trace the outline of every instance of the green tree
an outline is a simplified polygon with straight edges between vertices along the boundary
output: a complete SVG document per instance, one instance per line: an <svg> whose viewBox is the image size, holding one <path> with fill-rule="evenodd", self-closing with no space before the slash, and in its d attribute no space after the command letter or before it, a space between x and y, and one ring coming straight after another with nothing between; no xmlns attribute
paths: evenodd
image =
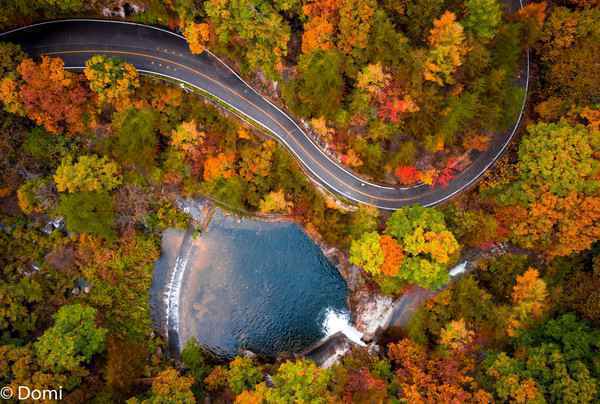
<svg viewBox="0 0 600 404"><path fill-rule="evenodd" d="M107 337L107 347L105 375L107 385L116 398L122 400L131 396L131 392L134 388L137 382L144 374L145 362L148 352L147 341L142 342L136 342L110 333Z"/></svg>
<svg viewBox="0 0 600 404"><path fill-rule="evenodd" d="M526 191L532 190L534 199L538 190L548 187L551 192L559 196L565 196L571 191L589 194L598 189L599 185L595 175L600 167L600 163L593 157L595 152L600 151L599 132L588 129L581 125L572 126L563 121L559 123L538 123L527 128L528 133L519 145L519 161L517 166L522 187Z"/></svg>
<svg viewBox="0 0 600 404"><path fill-rule="evenodd" d="M202 382L206 376L210 373L212 366L208 363L209 361L207 355L201 346L200 346L195 338L191 338L186 343L181 352L181 359L183 363L193 376L197 382Z"/></svg>
<svg viewBox="0 0 600 404"><path fill-rule="evenodd" d="M14 25L15 22L24 17L31 17L36 15L43 15L47 18L58 16L70 12L80 12L85 8L83 0L30 0L26 1L22 0L3 0L0 12L0 25Z"/></svg>
<svg viewBox="0 0 600 404"><path fill-rule="evenodd" d="M96 312L94 308L78 304L62 306L54 316L54 325L45 331L35 344L35 348L41 363L49 369L56 372L77 370L82 363L89 363L95 354L103 352L105 348L105 339L106 329L96 326Z"/></svg>
<svg viewBox="0 0 600 404"><path fill-rule="evenodd" d="M81 270L81 275L93 286L87 296L88 302L104 314L103 325L113 334L125 339L132 343L139 343L149 346L148 337L151 333L152 327L150 316L149 297L149 291L152 281L152 271L155 261L159 258L160 250L155 238L150 234L146 235L138 233L134 235L126 235L110 244L105 243L95 238L88 238L86 243L81 243L79 263Z"/></svg>
<svg viewBox="0 0 600 404"><path fill-rule="evenodd" d="M18 189L17 194L18 203L21 210L26 214L41 213L46 212L53 207L56 202L56 195L52 185L52 181L48 178L37 178L27 181Z"/></svg>
<svg viewBox="0 0 600 404"><path fill-rule="evenodd" d="M35 330L38 319L38 315L32 309L37 304L43 301L43 289L41 284L36 280L29 277L23 277L15 282L4 282L0 283L0 327L4 333L9 333L21 338L27 337ZM4 337L9 336L5 334Z"/></svg>
<svg viewBox="0 0 600 404"><path fill-rule="evenodd" d="M407 0L403 15L400 19L405 27L407 28L407 32L414 41L421 41L425 38L427 33L432 27L432 23L438 16L442 14L446 2L443 0ZM397 5L402 3L394 1Z"/></svg>
<svg viewBox="0 0 600 404"><path fill-rule="evenodd" d="M431 299L429 303L418 310L410 321L408 327L408 334L412 340L424 344L435 344L440 340L442 330L449 322L462 319L479 335L484 335L493 342L506 340L506 318L508 314L508 308L500 306L496 303L493 296L480 286L475 278L471 274L462 277Z"/></svg>
<svg viewBox="0 0 600 404"><path fill-rule="evenodd" d="M287 54L287 44L290 37L290 29L288 25L272 6L272 2L264 0L226 0L222 1L206 1L204 5L206 13L214 28L218 44L226 49L232 46L237 48L237 52L241 54L249 69L253 71L261 69L270 77L274 78L281 67L281 58Z"/></svg>
<svg viewBox="0 0 600 404"><path fill-rule="evenodd" d="M524 331L518 339L513 340L514 353L502 353L488 358L484 364L487 374L491 379L498 397L505 400L522 396L527 392L527 397L541 401L542 394L548 402L566 402L589 403L598 401L599 371L597 357L600 346L600 333L571 314L565 314L529 331Z"/></svg>
<svg viewBox="0 0 600 404"><path fill-rule="evenodd" d="M260 368L255 365L254 361L250 358L237 356L230 363L227 372L228 386L235 395L242 393L242 391L251 389L263 380L263 376Z"/></svg>
<svg viewBox="0 0 600 404"><path fill-rule="evenodd" d="M392 215L387 223L385 232L395 238L402 246L406 255L398 277L426 288L435 289L447 282L448 278L447 268L460 251L460 247L453 234L447 229L443 215L440 211L415 205L397 210Z"/></svg>
<svg viewBox="0 0 600 404"><path fill-rule="evenodd" d="M238 175L227 179L220 178L203 184L203 189L216 200L223 203L227 208L235 210L245 210L246 208L244 201L244 195L246 192L246 184Z"/></svg>
<svg viewBox="0 0 600 404"><path fill-rule="evenodd" d="M282 403L301 402L319 404L328 402L329 393L327 389L331 376L328 370L317 367L313 362L303 359L294 361L286 361L279 367L273 378L274 387L266 392L267 402Z"/></svg>
<svg viewBox="0 0 600 404"><path fill-rule="evenodd" d="M113 203L112 198L107 192L80 192L71 194L64 194L60 196L57 212L59 215L64 216L66 225L68 231L78 233L88 233L101 236L107 239L113 239L115 234L113 228L114 218Z"/></svg>
<svg viewBox="0 0 600 404"><path fill-rule="evenodd" d="M185 344L181 352L181 359L188 372L195 380L194 386L192 389L194 392L196 397L202 397L202 388L204 385L204 380L210 373L213 367L210 365L208 356L204 350L198 343L195 338L190 338Z"/></svg>
<svg viewBox="0 0 600 404"><path fill-rule="evenodd" d="M494 216L483 210L468 209L464 209L459 208L455 205L450 205L444 211L446 220L448 226L461 244L476 247L498 241L502 238L498 233L498 225Z"/></svg>
<svg viewBox="0 0 600 404"><path fill-rule="evenodd" d="M466 0L465 4L467 11L467 15L463 21L463 25L467 31L471 32L478 38L484 41L488 41L494 38L495 35L502 18L502 10L498 0Z"/></svg>
<svg viewBox="0 0 600 404"><path fill-rule="evenodd" d="M51 135L45 131L42 127L35 127L28 133L27 137L21 147L22 152L35 161L41 163L42 167L50 169L54 169L56 166L68 152L67 139L61 135Z"/></svg>
<svg viewBox="0 0 600 404"><path fill-rule="evenodd" d="M596 253L591 267L587 271L567 261L567 267L575 269L570 274L562 292L562 303L568 310L572 310L585 319L592 322L596 327L600 326L600 255Z"/></svg>
<svg viewBox="0 0 600 404"><path fill-rule="evenodd" d="M476 275L479 282L483 286L494 295L495 300L502 303L510 304L513 289L516 283L516 278L524 273L530 265L530 261L527 255L511 254L505 254L488 260L481 261L478 265Z"/></svg>
<svg viewBox="0 0 600 404"><path fill-rule="evenodd" d="M83 10L84 6L83 0L38 0L41 6L44 6L50 9L55 9L59 10L63 12L72 11L78 11Z"/></svg>
<svg viewBox="0 0 600 404"><path fill-rule="evenodd" d="M158 140L155 131L155 127L158 117L156 112L150 109L129 109L115 115L113 122L113 126L117 133L117 137L113 145L113 152L118 159L125 164L135 167L139 171L145 172L154 167L157 152Z"/></svg>
<svg viewBox="0 0 600 404"><path fill-rule="evenodd" d="M409 57L408 53L410 48L408 44L408 40L402 32L397 31L392 21L383 9L378 9L375 13L367 50L369 60L373 62L379 62L387 66L394 67L398 67Z"/></svg>
<svg viewBox="0 0 600 404"><path fill-rule="evenodd" d="M25 60L26 54L22 51L21 46L10 43L0 42L0 79L8 75L16 75L16 71L17 67L24 58Z"/></svg>
<svg viewBox="0 0 600 404"><path fill-rule="evenodd" d="M289 84L282 90L287 102L301 115L308 117L318 117L322 116L333 117L338 110L342 99L343 87L343 80L341 72L342 59L339 53L334 50L323 51L318 50L301 56L298 65L298 79L293 83Z"/></svg>
<svg viewBox="0 0 600 404"><path fill-rule="evenodd" d="M349 231L351 239L358 239L363 233L372 232L377 230L379 216L379 212L376 208L364 205L360 205L356 211L352 213L349 225Z"/></svg>

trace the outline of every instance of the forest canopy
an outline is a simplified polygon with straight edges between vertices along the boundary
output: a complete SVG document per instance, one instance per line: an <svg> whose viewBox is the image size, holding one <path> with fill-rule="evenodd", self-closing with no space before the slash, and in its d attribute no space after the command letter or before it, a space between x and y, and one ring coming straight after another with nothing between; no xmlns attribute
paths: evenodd
<svg viewBox="0 0 600 404"><path fill-rule="evenodd" d="M274 104L289 111L336 160L368 180L395 186L445 187L501 137L510 134L518 117L523 118L508 149L471 189L437 207L407 206L392 212L356 205L314 186L287 149L220 105L176 85L143 75L128 61L101 55L90 56L81 72L66 69L62 58L33 57L14 44L0 42L0 379L3 386L45 389L61 385L69 402L188 403L209 401L230 403L338 402L355 403L414 402L592 403L600 401L600 126L598 58L600 42L600 6L596 0L535 1L518 10L499 0L138 0L126 3L110 0L5 0L0 9L0 30L63 17L111 17L164 26L183 34L195 55L212 50ZM226 361L216 359L197 341L189 340L176 360L169 354L168 341L153 328L149 298L154 264L160 255L160 236L165 229L196 226L177 204L180 197L207 198L232 213L295 221L324 246L336 248L342 265L357 279L357 296L386 296L393 301L421 293L427 297L400 329L385 335L377 350L354 347L327 369L306 358L283 355L275 361L244 354ZM451 278L449 270L465 260L467 273ZM528 77L527 104L523 104Z"/></svg>

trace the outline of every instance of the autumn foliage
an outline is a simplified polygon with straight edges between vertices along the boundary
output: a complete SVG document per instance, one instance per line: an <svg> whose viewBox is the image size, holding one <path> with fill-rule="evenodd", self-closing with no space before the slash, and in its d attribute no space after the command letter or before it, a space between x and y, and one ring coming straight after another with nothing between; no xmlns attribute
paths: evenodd
<svg viewBox="0 0 600 404"><path fill-rule="evenodd" d="M186 24L186 26L183 32L185 37L189 44L190 50L193 54L199 54L205 51L206 45L210 39L210 26L206 23L197 23L191 22Z"/></svg>
<svg viewBox="0 0 600 404"><path fill-rule="evenodd" d="M64 65L61 59L44 56L39 64L30 59L24 59L18 67L19 78L17 82L13 82L4 80L0 93L4 102L10 105L20 104L22 108L26 115L40 125L44 126L48 132L55 133L67 132L71 134L80 134L86 129L86 121L90 118L86 104L89 96L89 92L80 76L64 70ZM12 109L17 111L20 107L13 107Z"/></svg>
<svg viewBox="0 0 600 404"><path fill-rule="evenodd" d="M535 269L529 268L524 274L516 277L516 284L513 289L512 298L514 305L513 314L509 321L508 330L508 335L515 335L518 329L525 327L534 321L540 319L547 306L547 290L545 282L539 278L539 272Z"/></svg>
<svg viewBox="0 0 600 404"><path fill-rule="evenodd" d="M456 355L445 358L429 354L425 348L408 339L404 339L397 343L388 345L388 356L396 365L395 378L403 392L403 396L408 402L431 403L445 403L462 402L475 403L491 401L491 395L484 390L479 388L473 377L469 375L473 368L473 362L467 358Z"/></svg>
<svg viewBox="0 0 600 404"><path fill-rule="evenodd" d="M425 66L424 79L435 82L439 85L450 84L454 84L453 74L458 67L462 65L464 57L468 50L467 46L464 44L465 40L463 28L456 20L456 15L450 11L446 11L440 18L434 21L428 40L430 47L429 55Z"/></svg>
<svg viewBox="0 0 600 404"><path fill-rule="evenodd" d="M235 153L220 153L215 156L207 158L204 163L204 172L203 176L205 181L212 181L221 178L225 179L230 178L235 175L234 165L235 159Z"/></svg>
<svg viewBox="0 0 600 404"><path fill-rule="evenodd" d="M420 177L419 172L414 166L400 166L396 168L395 174L399 181L403 185L410 185L414 184L419 181Z"/></svg>
<svg viewBox="0 0 600 404"><path fill-rule="evenodd" d="M96 55L89 59L84 70L84 74L89 82L90 89L98 95L98 100L101 105L110 100L118 104L118 109L123 109L129 106L132 93L139 85L139 79L137 71L133 65L113 58L109 58L101 55Z"/></svg>
<svg viewBox="0 0 600 404"><path fill-rule="evenodd" d="M388 276L393 276L397 275L400 269L404 256L402 248L396 240L388 235L382 235L379 241L383 253L384 259L383 263L381 267L381 272Z"/></svg>
<svg viewBox="0 0 600 404"><path fill-rule="evenodd" d="M304 31L302 39L302 52L306 54L318 49L325 50L330 49L333 45L333 39L338 20L337 13L339 6L339 0L314 0L307 1L303 8L304 15L308 17L304 25Z"/></svg>

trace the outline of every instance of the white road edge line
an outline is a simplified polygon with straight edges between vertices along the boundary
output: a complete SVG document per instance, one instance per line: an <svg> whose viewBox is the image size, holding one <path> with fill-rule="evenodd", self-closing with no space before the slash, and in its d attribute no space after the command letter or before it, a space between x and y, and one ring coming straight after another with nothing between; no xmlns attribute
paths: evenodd
<svg viewBox="0 0 600 404"><path fill-rule="evenodd" d="M258 124L270 133L271 133L287 147L306 168L322 182L325 187L330 187L341 195L354 201L360 203L366 203L366 202L358 200L333 186L326 181L310 167L301 158L290 146L285 139L281 138L277 133L262 123L256 120L236 107L222 100L230 107L253 122ZM211 93L206 90L193 84L175 77L166 74L143 69L136 69L140 72L149 75L161 76L167 78L183 83L206 93ZM82 70L86 67L76 66L68 66L64 69L73 70ZM380 209L396 210L392 208L379 206L371 203L368 203ZM108 49L105 53L111 53ZM217 98L221 98L214 96Z"/></svg>
<svg viewBox="0 0 600 404"><path fill-rule="evenodd" d="M335 161L328 155L308 136L288 114L283 111L264 96L259 93L251 86L236 72L228 65L216 55L208 49L204 50L224 66L240 80L244 85L278 111L300 131L313 145L320 153L343 171L357 180L374 187L393 190L396 189L412 189L409 187L398 187L398 188L376 184L366 180L358 176ZM75 18L71 19L61 19L41 22L18 28L0 34L0 36L26 29L32 27L56 23L67 22L94 22L115 23L138 26L146 28L150 28L170 34L179 38L187 42L185 37L172 31L158 27L129 21L110 20L87 18ZM418 188L425 184L420 184L411 188Z"/></svg>
<svg viewBox="0 0 600 404"><path fill-rule="evenodd" d="M422 205L428 207L444 202L463 190L479 179L488 168L493 165L509 145L521 122L526 104L529 87L530 57L530 52L527 48L526 55L526 77L525 92L519 116L510 135L496 154L478 175L453 192L436 201ZM386 189L414 189L423 185L406 188L398 187L398 188L383 186L366 181L347 170L341 165L331 159L287 114L260 94L240 77L237 73L217 56L207 49L206 51L236 76L239 80L256 94L277 110L287 119L328 159L344 171L356 179L371 186ZM0 33L0 38L5 35L37 26L70 21L115 23L133 25L158 30L185 40L183 36L172 31L150 25L127 21L78 18L72 19L62 19L37 23ZM302 160L289 144L274 131L242 111L213 94L212 95L224 102L239 113L261 126L282 142L310 172L314 175L327 187L331 188L340 194L358 203L367 203L345 193L328 183ZM137 70L146 74L163 76L188 85L199 90L210 94L210 92L183 80L161 73L139 69ZM385 207L372 203L368 204L384 210L396 210L396 208ZM67 69L80 70L85 67L66 67ZM520 6L523 7L523 1L520 0Z"/></svg>

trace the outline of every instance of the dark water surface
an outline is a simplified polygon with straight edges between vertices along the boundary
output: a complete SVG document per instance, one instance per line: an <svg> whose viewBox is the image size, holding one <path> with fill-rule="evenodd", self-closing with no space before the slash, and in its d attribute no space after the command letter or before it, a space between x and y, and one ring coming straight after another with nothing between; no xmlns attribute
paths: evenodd
<svg viewBox="0 0 600 404"><path fill-rule="evenodd" d="M283 352L298 352L325 336L322 325L326 310L346 311L347 287L339 273L326 258L319 247L295 224L286 222L271 223L225 215L218 208L208 229L194 240L189 233L182 237L182 232L168 231L163 237L163 255L157 265L153 287L153 306L160 297L162 285L177 277L169 276L167 267L173 267L178 253L180 262L187 263L180 277L181 287L179 293L171 293L179 303L178 307L171 306L172 317L169 321L170 334L182 346L189 338L194 337L209 350L222 357L231 357L241 348L271 357Z"/></svg>

